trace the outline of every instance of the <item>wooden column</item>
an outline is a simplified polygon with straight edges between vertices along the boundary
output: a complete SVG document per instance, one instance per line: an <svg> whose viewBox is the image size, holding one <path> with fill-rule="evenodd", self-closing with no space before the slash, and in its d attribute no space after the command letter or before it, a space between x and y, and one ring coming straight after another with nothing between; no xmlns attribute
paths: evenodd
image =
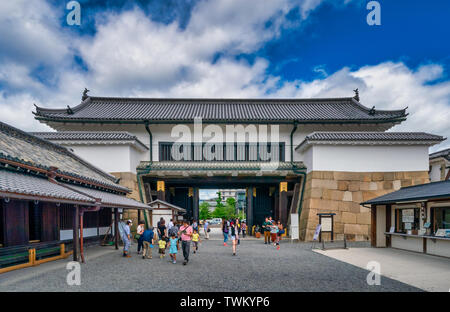
<svg viewBox="0 0 450 312"><path fill-rule="evenodd" d="M246 212L247 218L248 232L251 236L251 231L253 224L253 187L248 187L247 192L247 214Z"/></svg>
<svg viewBox="0 0 450 312"><path fill-rule="evenodd" d="M386 211L385 209L386 217L386 227L385 232L389 232L392 225L390 224L392 224L391 220L392 218L391 213L392 215L391 205L386 205ZM391 237L390 235L386 235L386 247L391 247ZM374 226L372 222L372 225L374 227L376 232L376 219L375 221L375 225ZM374 209L376 209L376 205L375 208L371 208Z"/></svg>
<svg viewBox="0 0 450 312"><path fill-rule="evenodd" d="M193 190L193 219L199 222L199 189L198 187L194 187Z"/></svg>
<svg viewBox="0 0 450 312"><path fill-rule="evenodd" d="M74 205L73 224L73 261L79 261L79 209L78 205Z"/></svg>
<svg viewBox="0 0 450 312"><path fill-rule="evenodd" d="M118 248L119 232L118 223L119 217L119 213L118 209L120 208L115 208L114 211L114 237L115 247L116 251Z"/></svg>
<svg viewBox="0 0 450 312"><path fill-rule="evenodd" d="M372 247L376 247L376 246L377 234L376 236L377 231L376 226L377 228L376 219L376 209L377 209L376 205L372 205L371 208L371 245Z"/></svg>
<svg viewBox="0 0 450 312"><path fill-rule="evenodd" d="M287 220L287 202L288 204L287 195L287 182L280 182L280 193L278 211L277 217L281 222L284 226L286 226Z"/></svg>
<svg viewBox="0 0 450 312"><path fill-rule="evenodd" d="M157 199L165 201L165 181L157 181Z"/></svg>

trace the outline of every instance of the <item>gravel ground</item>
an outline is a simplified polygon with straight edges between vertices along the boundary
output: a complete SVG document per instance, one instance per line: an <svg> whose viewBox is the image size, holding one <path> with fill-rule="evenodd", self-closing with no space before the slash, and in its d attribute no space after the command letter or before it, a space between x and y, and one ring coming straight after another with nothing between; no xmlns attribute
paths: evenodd
<svg viewBox="0 0 450 312"><path fill-rule="evenodd" d="M202 242L198 254L191 254L189 265L183 266L180 260L176 265L168 262L168 255L162 261L158 256L156 247L153 251L153 259L144 260L135 253L136 244L132 245L132 258L121 258L121 250L117 251L110 247L91 247L86 250L87 262L81 266L81 286L68 286L66 282L67 271L65 266L70 259L57 261L41 265L37 267L14 271L0 275L0 291L169 291L192 291L196 292L223 291L237 292L250 291L266 292L277 291L421 291L416 288L382 276L380 286L370 286L365 282L368 271L311 251L311 243L298 243L282 242L281 249L277 251L272 245L264 245L262 240L250 239L241 240L237 256L232 256L231 246L225 247L218 236L214 239ZM178 255L182 259L181 250Z"/></svg>

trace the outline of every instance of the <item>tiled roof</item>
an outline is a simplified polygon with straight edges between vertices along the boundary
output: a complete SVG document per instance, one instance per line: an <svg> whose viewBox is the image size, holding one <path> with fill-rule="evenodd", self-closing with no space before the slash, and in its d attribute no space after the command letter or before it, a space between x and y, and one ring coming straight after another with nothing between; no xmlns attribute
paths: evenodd
<svg viewBox="0 0 450 312"><path fill-rule="evenodd" d="M70 185L69 187L77 191L85 194L92 197L101 199L101 202L103 206L126 208L145 209L149 209L148 205L142 203L124 196L114 194L107 192L102 191L83 187Z"/></svg>
<svg viewBox="0 0 450 312"><path fill-rule="evenodd" d="M386 204L402 202L409 201L418 201L437 198L450 198L450 180L442 181L429 183L425 184L406 187L394 192L378 197L362 203L360 204Z"/></svg>
<svg viewBox="0 0 450 312"><path fill-rule="evenodd" d="M437 152L431 153L429 156L430 159L434 159L436 158L443 157L450 160L450 148L448 148Z"/></svg>
<svg viewBox="0 0 450 312"><path fill-rule="evenodd" d="M183 208L172 204L162 200L158 199L153 201L148 204L151 207L157 207L158 203L164 205L168 207L170 207L182 212L186 212L186 209Z"/></svg>
<svg viewBox="0 0 450 312"><path fill-rule="evenodd" d="M133 121L170 122L191 121L196 117L201 117L204 121L225 122L267 122L271 121L288 122L325 122L329 121L340 122L399 122L404 120L407 115L405 109L399 110L372 110L362 105L353 98L309 99L217 99L147 98L123 98L89 97L79 105L69 109L48 109L36 107L35 118L45 121L62 121L66 120L77 121Z"/></svg>
<svg viewBox="0 0 450 312"><path fill-rule="evenodd" d="M117 132L109 131L94 131L96 132L88 131L60 131L56 132L31 132L31 134L40 138L45 139L51 141L135 141L143 147L148 149L136 136L128 132L122 131L115 131Z"/></svg>
<svg viewBox="0 0 450 312"><path fill-rule="evenodd" d="M8 171L0 169L0 192L5 194L12 193L23 195L28 195L31 197L44 197L63 200L82 202L91 203L91 204L95 202L92 198L71 190L67 188L51 182L46 178L38 177L27 174Z"/></svg>
<svg viewBox="0 0 450 312"><path fill-rule="evenodd" d="M9 160L48 170L52 167L57 167L57 173L62 174L107 187L123 192L128 192L128 189L115 183L116 178L92 165L80 158L63 147L32 135L8 125L0 122L0 159Z"/></svg>
<svg viewBox="0 0 450 312"><path fill-rule="evenodd" d="M301 162L295 162L292 164L289 162L280 162L274 167L275 164L270 162L239 162L217 161L219 162L211 161L175 161L149 162L140 162L138 169L151 169L152 171L159 170L203 170L201 171L216 170L222 171L231 170L292 170L294 164L294 167L300 169L304 168L304 164Z"/></svg>
<svg viewBox="0 0 450 312"><path fill-rule="evenodd" d="M429 142L430 145L438 143L446 139L442 136L419 132L315 132L306 136L304 140L295 148L298 149L308 144L316 142L344 142L342 143L351 142L379 142L383 143L390 142L421 142L422 144Z"/></svg>

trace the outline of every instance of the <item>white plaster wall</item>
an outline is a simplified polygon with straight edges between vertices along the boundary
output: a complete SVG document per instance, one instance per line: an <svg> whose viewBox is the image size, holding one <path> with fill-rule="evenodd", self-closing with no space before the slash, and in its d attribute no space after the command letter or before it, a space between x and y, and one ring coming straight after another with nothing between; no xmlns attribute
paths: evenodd
<svg viewBox="0 0 450 312"><path fill-rule="evenodd" d="M135 173L137 164L132 167L132 154L133 152L131 147L126 145L78 145L74 146L66 145L72 149L76 155L84 159L95 166L107 172L131 172ZM135 158L133 162L136 162Z"/></svg>
<svg viewBox="0 0 450 312"><path fill-rule="evenodd" d="M330 171L369 172L419 171L428 171L429 166L428 157L428 146L382 145L371 146L353 145L316 145L310 147L307 151L300 154L304 160L309 172L313 170Z"/></svg>
<svg viewBox="0 0 450 312"><path fill-rule="evenodd" d="M431 183L432 182L440 181L441 175L441 167L440 169L441 165L436 163L431 165L431 170L429 175Z"/></svg>

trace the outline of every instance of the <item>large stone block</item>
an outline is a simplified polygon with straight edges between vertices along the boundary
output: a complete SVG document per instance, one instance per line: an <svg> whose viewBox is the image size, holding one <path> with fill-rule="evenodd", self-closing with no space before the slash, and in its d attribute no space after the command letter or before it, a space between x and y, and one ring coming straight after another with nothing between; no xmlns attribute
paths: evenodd
<svg viewBox="0 0 450 312"><path fill-rule="evenodd" d="M344 224L344 234L355 234L368 235L368 225L362 224Z"/></svg>
<svg viewBox="0 0 450 312"><path fill-rule="evenodd" d="M335 180L354 181L359 181L360 179L360 173L356 172L334 172L334 178Z"/></svg>
<svg viewBox="0 0 450 312"><path fill-rule="evenodd" d="M349 182L345 181L338 181L338 189L342 191L347 191L348 189Z"/></svg>
<svg viewBox="0 0 450 312"><path fill-rule="evenodd" d="M362 192L360 191L356 191L358 192L353 192L352 195L352 201L358 203L358 204L362 202L363 200Z"/></svg>
<svg viewBox="0 0 450 312"><path fill-rule="evenodd" d="M394 189L393 188L393 181L384 181L383 185L383 189L388 190Z"/></svg>
<svg viewBox="0 0 450 312"><path fill-rule="evenodd" d="M382 181L384 178L384 173L382 172L375 172L373 173L372 174L372 181Z"/></svg>
<svg viewBox="0 0 450 312"><path fill-rule="evenodd" d="M360 189L360 183L362 182L357 181L353 181L348 184L348 190L352 192L359 191Z"/></svg>
<svg viewBox="0 0 450 312"><path fill-rule="evenodd" d="M335 180L326 180L312 179L311 182L311 187L313 188L317 188L332 189L337 190L337 181Z"/></svg>
<svg viewBox="0 0 450 312"><path fill-rule="evenodd" d="M348 191L345 191L343 195L343 196L342 200L345 201L351 202L353 200L352 197L352 192Z"/></svg>
<svg viewBox="0 0 450 312"><path fill-rule="evenodd" d="M393 172L385 172L384 175L384 180L387 181L391 181L395 179L395 173Z"/></svg>
<svg viewBox="0 0 450 312"><path fill-rule="evenodd" d="M356 214L356 223L361 224L367 224L367 225L371 224L371 213L369 212L361 212L358 214Z"/></svg>
<svg viewBox="0 0 450 312"><path fill-rule="evenodd" d="M357 214L348 212L342 212L341 217L341 222L345 224L355 224L357 220Z"/></svg>

